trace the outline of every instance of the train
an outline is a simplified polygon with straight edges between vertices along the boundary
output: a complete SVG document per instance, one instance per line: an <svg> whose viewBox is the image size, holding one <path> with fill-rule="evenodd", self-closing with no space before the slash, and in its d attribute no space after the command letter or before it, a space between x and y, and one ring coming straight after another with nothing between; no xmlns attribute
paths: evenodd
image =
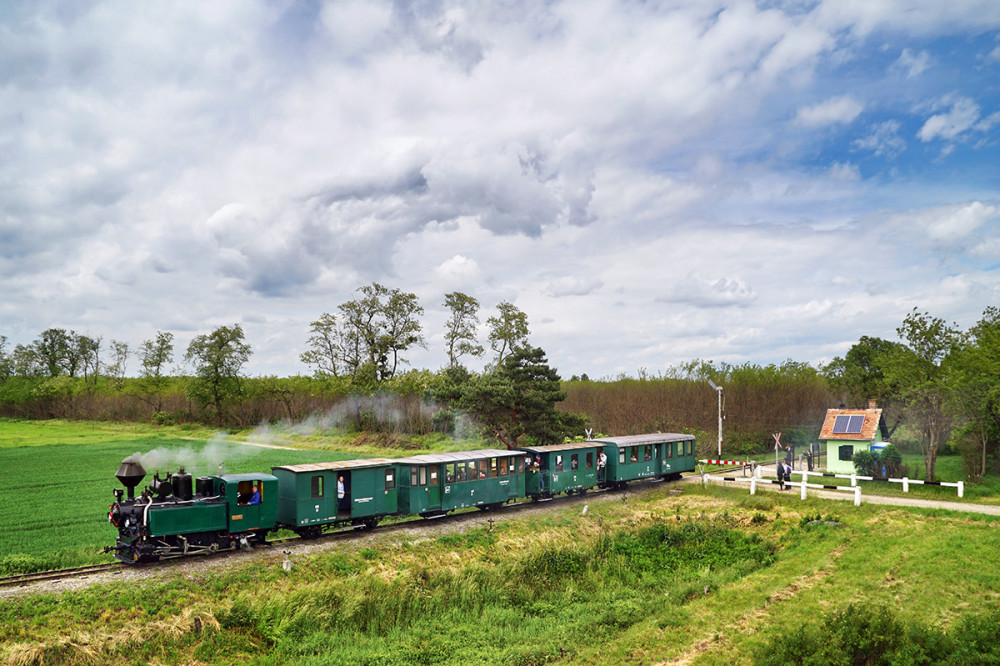
<svg viewBox="0 0 1000 666"><path fill-rule="evenodd" d="M496 509L518 500L540 500L598 489L621 489L634 480L655 479L673 480L695 469L695 437L687 434L657 433L600 438L582 442L522 447L510 450L488 449L418 455L406 458L379 458L274 466L269 473L219 474L194 478L182 468L161 478L158 471L137 497L136 490L147 475L137 455L123 460L115 475L124 488L115 488L107 519L118 531L115 545L104 548L122 562L140 564L167 558L248 547L265 542L268 534L287 529L305 538L317 538L325 531L356 526L372 527L389 516L439 517L463 508Z"/></svg>

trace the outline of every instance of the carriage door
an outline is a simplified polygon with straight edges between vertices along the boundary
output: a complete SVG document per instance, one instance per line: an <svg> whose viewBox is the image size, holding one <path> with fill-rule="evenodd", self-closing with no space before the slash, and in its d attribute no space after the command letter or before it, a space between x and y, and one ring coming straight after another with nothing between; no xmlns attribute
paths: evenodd
<svg viewBox="0 0 1000 666"><path fill-rule="evenodd" d="M421 467L421 470L426 470L427 479L428 501L428 508L433 509L440 509L441 506L440 465L430 465L425 467Z"/></svg>

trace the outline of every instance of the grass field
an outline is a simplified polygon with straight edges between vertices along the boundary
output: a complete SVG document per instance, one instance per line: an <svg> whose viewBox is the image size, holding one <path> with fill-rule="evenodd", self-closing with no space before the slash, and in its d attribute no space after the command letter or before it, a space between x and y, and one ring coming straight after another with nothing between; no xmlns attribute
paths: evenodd
<svg viewBox="0 0 1000 666"><path fill-rule="evenodd" d="M774 643L790 639L801 627L819 627L827 637L826 617L854 606L945 634L1000 605L1000 523L991 518L867 505L861 507L770 493L752 498L737 490L656 483L648 490L610 501L592 499L585 514L579 506L554 506L539 515L434 538L384 535L373 542L346 542L331 552L295 558L291 573L282 569L280 556L267 554L247 564L191 578L179 577L131 585L112 585L54 595L37 595L0 601L0 656L9 663L306 664L686 664L763 664ZM832 523L811 523L821 516Z"/></svg>
<svg viewBox="0 0 1000 666"><path fill-rule="evenodd" d="M111 556L99 554L104 546L113 544L116 532L106 519L114 488L121 487L114 475L123 458L137 452L157 452L164 464L160 472L176 471L184 460L193 476L217 473L220 462L226 473L260 471L269 471L272 465L312 462L352 457L319 449L299 450L270 449L236 443L225 435L206 430L150 428L97 423L0 421L0 526L4 538L0 539L0 574L105 561ZM147 482L156 470L148 469Z"/></svg>

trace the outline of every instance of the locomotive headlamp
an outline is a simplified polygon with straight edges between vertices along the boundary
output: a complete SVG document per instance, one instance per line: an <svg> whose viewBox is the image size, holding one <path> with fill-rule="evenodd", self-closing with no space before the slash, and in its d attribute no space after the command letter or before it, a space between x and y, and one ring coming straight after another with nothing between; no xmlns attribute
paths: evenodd
<svg viewBox="0 0 1000 666"><path fill-rule="evenodd" d="M123 497L124 493L123 489L119 488L115 488L113 492L114 496L115 497L117 501L121 501Z"/></svg>

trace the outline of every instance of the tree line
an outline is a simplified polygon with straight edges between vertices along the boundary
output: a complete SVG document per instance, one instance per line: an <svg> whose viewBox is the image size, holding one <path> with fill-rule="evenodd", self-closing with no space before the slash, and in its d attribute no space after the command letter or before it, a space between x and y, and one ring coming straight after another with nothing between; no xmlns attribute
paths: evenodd
<svg viewBox="0 0 1000 666"><path fill-rule="evenodd" d="M705 386L708 379L726 387L725 449L737 455L763 450L775 430L790 431L791 441L815 439L824 410L839 403L861 408L874 398L882 409L893 441L912 441L923 457L928 478L933 478L937 456L945 449L962 450L972 477L1000 471L1000 309L990 306L968 331L914 308L897 329L896 341L863 335L846 354L819 368L789 360L779 365L733 365L697 359L653 378L645 374L591 381L584 375L563 382L540 348L530 345L527 315L506 301L486 321L487 339L479 341L480 303L459 291L444 295L447 365L435 371L408 368L407 354L427 345L420 317L424 312L415 295L374 283L357 289L356 296L311 322L301 359L312 373L288 378L244 376L252 351L238 323L194 337L182 356L190 370L177 372L173 334L161 331L135 348L114 339L106 348L100 339L57 328L45 330L33 344L12 346L0 334L0 415L33 417L142 418L215 421L221 425L247 427L266 421L301 419L347 401L359 429L386 427L386 412L396 412L396 427L408 432L458 432L469 418L488 436L509 446L528 440L543 444L582 434L584 427L611 434L663 430L697 432L707 444L716 427L716 393ZM492 353L482 373L469 370L463 362L486 355ZM389 411L373 396L394 396L398 403ZM139 361L135 376L126 376L129 360Z"/></svg>

